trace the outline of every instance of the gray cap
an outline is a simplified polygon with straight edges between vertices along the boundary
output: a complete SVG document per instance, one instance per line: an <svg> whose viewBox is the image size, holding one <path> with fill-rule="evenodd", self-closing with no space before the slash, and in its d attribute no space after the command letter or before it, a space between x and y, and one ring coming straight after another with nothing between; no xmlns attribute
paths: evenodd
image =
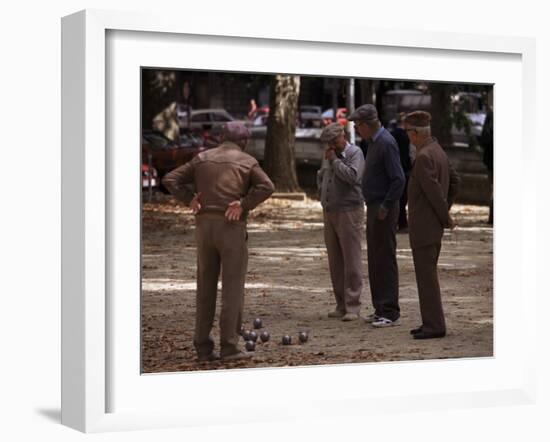
<svg viewBox="0 0 550 442"><path fill-rule="evenodd" d="M328 143L332 141L342 134L344 133L344 129L339 123L335 122L328 125L324 128L321 134L320 138L323 143Z"/></svg>
<svg viewBox="0 0 550 442"><path fill-rule="evenodd" d="M377 110L375 106L371 104L366 104L357 108L348 118L348 120L353 121L371 121L378 120L378 114Z"/></svg>
<svg viewBox="0 0 550 442"><path fill-rule="evenodd" d="M235 142L243 140L249 139L251 134L249 130L243 123L235 121L227 122L223 127L223 136L225 140Z"/></svg>

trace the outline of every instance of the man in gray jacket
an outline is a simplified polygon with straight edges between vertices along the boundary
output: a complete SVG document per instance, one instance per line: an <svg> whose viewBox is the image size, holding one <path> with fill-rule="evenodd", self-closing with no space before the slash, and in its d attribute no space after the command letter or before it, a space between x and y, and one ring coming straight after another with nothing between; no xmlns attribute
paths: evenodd
<svg viewBox="0 0 550 442"><path fill-rule="evenodd" d="M173 195L191 207L196 216L197 278L196 317L194 343L199 361L211 361L221 357L214 350L214 343L210 336L216 307L217 287L220 271L222 269L222 304L220 316L220 351L222 360L234 360L250 357L250 353L241 352L238 347L238 333L240 329L244 302L244 287L248 258L246 221L247 213L269 197L274 189L274 185L253 157L243 152L251 133L242 123L230 122L224 126L223 135L224 141L219 147L200 153L194 159L166 175L162 183Z"/></svg>
<svg viewBox="0 0 550 442"><path fill-rule="evenodd" d="M324 235L328 256L331 279L337 307L327 315L332 318L339 318L344 321L358 320L360 308L360 297L362 289L362 275L361 242L363 230L364 204L361 189L361 180L364 164L363 154L360 148L347 142L343 127L338 123L333 123L325 127L321 135L321 141L327 144L322 167L317 178L324 218Z"/></svg>

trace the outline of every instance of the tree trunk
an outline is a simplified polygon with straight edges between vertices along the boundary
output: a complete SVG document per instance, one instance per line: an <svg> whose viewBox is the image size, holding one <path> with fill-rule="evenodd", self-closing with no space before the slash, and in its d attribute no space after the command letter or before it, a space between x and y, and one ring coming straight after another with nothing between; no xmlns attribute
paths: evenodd
<svg viewBox="0 0 550 442"><path fill-rule="evenodd" d="M276 75L271 78L270 91L270 103L265 146L264 164L266 172L274 182L276 190L280 192L295 192L301 190L297 179L295 159L295 139L297 108L300 83L300 77L289 75Z"/></svg>
<svg viewBox="0 0 550 442"><path fill-rule="evenodd" d="M431 95L431 108L432 122L431 120L432 135L437 138L440 145L445 148L452 145L452 127L453 121L451 105L451 99L452 85L443 83L430 83L429 88Z"/></svg>
<svg viewBox="0 0 550 442"><path fill-rule="evenodd" d="M361 96L360 105L367 104L374 104L373 100L374 92L374 81L372 80L360 80Z"/></svg>

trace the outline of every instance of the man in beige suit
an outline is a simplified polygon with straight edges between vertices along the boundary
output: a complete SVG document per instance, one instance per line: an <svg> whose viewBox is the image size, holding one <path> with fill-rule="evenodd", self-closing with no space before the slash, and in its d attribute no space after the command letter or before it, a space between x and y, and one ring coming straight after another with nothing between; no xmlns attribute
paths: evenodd
<svg viewBox="0 0 550 442"><path fill-rule="evenodd" d="M416 159L410 177L408 186L409 224L409 232L419 296L422 325L410 332L415 339L442 338L446 333L446 328L437 271L437 267L444 227L455 228L455 223L448 212L458 192L460 180L457 173L452 167L446 154L435 138L431 136L430 122L431 116L428 112L416 111L407 115L405 119L405 129L410 141L416 148Z"/></svg>
<svg viewBox="0 0 550 442"><path fill-rule="evenodd" d="M243 152L250 136L249 130L240 122L229 122L224 126L223 133L224 142L218 147L201 153L189 162L169 173L163 180L163 184L174 196L190 206L196 216L197 278L196 315L194 342L199 361L213 361L221 357L214 349L214 343L210 335L216 307L217 287L220 271L222 275L222 305L220 315L220 351L222 360L234 360L248 358L252 354L240 351L238 344L238 333L240 329L244 302L244 289L248 258L246 225L247 213L269 197L274 190L274 185L253 157Z"/></svg>

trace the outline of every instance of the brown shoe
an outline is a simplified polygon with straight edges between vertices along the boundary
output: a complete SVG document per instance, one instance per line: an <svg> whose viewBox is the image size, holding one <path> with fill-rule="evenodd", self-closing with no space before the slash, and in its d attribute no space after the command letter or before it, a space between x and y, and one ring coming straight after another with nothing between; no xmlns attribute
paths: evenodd
<svg viewBox="0 0 550 442"><path fill-rule="evenodd" d="M330 318L337 318L339 319L344 317L345 316L344 312L343 312L339 310L335 310L330 312L329 312L327 316Z"/></svg>
<svg viewBox="0 0 550 442"><path fill-rule="evenodd" d="M220 358L224 361L233 361L240 360L249 359L253 357L253 353L249 353L240 351L242 352L239 352L228 355L223 356Z"/></svg>
<svg viewBox="0 0 550 442"><path fill-rule="evenodd" d="M203 355L199 355L198 357L198 361L201 362L212 362L220 359L220 356L218 352L217 352L214 351L209 354Z"/></svg>

